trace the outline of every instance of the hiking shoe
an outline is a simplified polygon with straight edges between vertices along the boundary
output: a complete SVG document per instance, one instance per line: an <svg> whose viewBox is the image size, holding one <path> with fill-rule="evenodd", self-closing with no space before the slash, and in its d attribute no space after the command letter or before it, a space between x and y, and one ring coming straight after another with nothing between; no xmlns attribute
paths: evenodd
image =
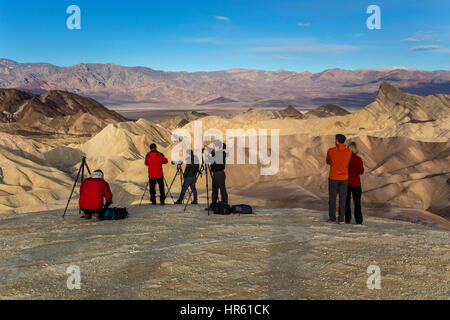
<svg viewBox="0 0 450 320"><path fill-rule="evenodd" d="M345 223L343 221L340 221L336 222L340 225Z"/></svg>
<svg viewBox="0 0 450 320"><path fill-rule="evenodd" d="M336 220L333 220L329 219L325 222L332 223L336 223Z"/></svg>
<svg viewBox="0 0 450 320"><path fill-rule="evenodd" d="M358 227L364 227L364 225L362 224L356 224L353 226Z"/></svg>
<svg viewBox="0 0 450 320"><path fill-rule="evenodd" d="M97 222L102 220L101 217L100 213L93 213L92 216L92 220L93 222Z"/></svg>
<svg viewBox="0 0 450 320"><path fill-rule="evenodd" d="M177 200L177 201L173 203L178 205L183 203L182 202L181 200L180 200Z"/></svg>
<svg viewBox="0 0 450 320"><path fill-rule="evenodd" d="M198 204L197 200L195 200L190 203L196 205Z"/></svg>

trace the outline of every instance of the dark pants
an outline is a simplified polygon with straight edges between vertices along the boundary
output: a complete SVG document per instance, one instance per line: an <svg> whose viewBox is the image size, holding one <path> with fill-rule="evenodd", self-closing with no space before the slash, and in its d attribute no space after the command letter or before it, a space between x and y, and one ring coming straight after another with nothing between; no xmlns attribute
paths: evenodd
<svg viewBox="0 0 450 320"><path fill-rule="evenodd" d="M348 186L346 201L345 221L348 223L352 222L351 221L351 197L353 197L354 205L354 212L355 220L357 224L362 224L363 220L363 218L361 208L361 199L362 191L361 186L356 187Z"/></svg>
<svg viewBox="0 0 450 320"><path fill-rule="evenodd" d="M197 194L196 183L197 177L195 176L186 176L184 180L181 192L179 197L179 201L182 201L188 188L190 187L193 194L194 199L192 200L197 201Z"/></svg>
<svg viewBox="0 0 450 320"><path fill-rule="evenodd" d="M160 196L160 202L163 203L164 203L165 199L164 180L164 178L151 178L150 180L149 178L150 194L150 199L153 204L157 203L156 202L156 189L155 187L157 182L159 186Z"/></svg>
<svg viewBox="0 0 450 320"><path fill-rule="evenodd" d="M103 217L105 210L106 209L102 208L97 210L92 210L80 208L84 215L90 217L95 213L98 213L101 219Z"/></svg>
<svg viewBox="0 0 450 320"><path fill-rule="evenodd" d="M221 201L225 203L228 203L228 195L226 190L225 179L226 181L226 176L224 171L216 171L218 172L213 172L212 183L212 204L213 204L217 203L218 199L218 193L220 189L221 197Z"/></svg>
<svg viewBox="0 0 450 320"><path fill-rule="evenodd" d="M348 180L335 180L329 179L329 219L332 221L336 221L336 201L338 193L339 195L339 213L338 222L344 222L346 203L347 192L347 188Z"/></svg>

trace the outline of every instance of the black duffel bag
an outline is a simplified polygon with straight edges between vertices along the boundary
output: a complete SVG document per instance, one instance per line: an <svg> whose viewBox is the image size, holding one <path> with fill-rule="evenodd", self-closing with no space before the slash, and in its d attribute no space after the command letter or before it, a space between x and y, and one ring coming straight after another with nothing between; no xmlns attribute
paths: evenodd
<svg viewBox="0 0 450 320"><path fill-rule="evenodd" d="M226 203L222 202L218 202L212 206L212 209L214 214L227 215L231 214L231 207Z"/></svg>
<svg viewBox="0 0 450 320"><path fill-rule="evenodd" d="M119 220L124 219L128 217L128 213L126 208L121 208L113 207L115 208L110 208L106 209L103 215L103 220Z"/></svg>

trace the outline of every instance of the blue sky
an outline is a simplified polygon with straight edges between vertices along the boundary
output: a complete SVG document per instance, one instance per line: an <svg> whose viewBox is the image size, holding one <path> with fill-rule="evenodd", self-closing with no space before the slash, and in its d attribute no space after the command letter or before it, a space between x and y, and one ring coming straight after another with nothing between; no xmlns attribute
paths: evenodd
<svg viewBox="0 0 450 320"><path fill-rule="evenodd" d="M22 62L46 62L62 66L73 65L83 62L114 63L129 66L143 66L166 71L209 71L236 68L319 72L329 68L358 69L396 66L430 70L450 70L450 0L408 1L353 1L305 0L285 1L250 0L230 1L134 1L86 1L82 0L62 1L4 1L0 2L0 57ZM65 12L69 5L78 5L81 10L81 30L69 30L65 24L69 15ZM381 30L369 30L366 25L368 5L379 5L381 12Z"/></svg>

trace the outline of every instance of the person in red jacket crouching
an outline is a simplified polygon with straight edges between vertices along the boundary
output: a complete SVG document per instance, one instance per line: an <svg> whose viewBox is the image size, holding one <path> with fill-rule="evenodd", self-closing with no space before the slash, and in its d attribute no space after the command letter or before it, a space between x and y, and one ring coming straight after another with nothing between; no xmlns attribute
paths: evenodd
<svg viewBox="0 0 450 320"><path fill-rule="evenodd" d="M355 142L350 142L348 147L352 152L350 162L348 168L349 177L348 182L348 188L346 201L345 220L346 224L350 224L352 216L351 213L351 197L353 197L354 205L354 213L356 225L362 225L363 219L361 208L361 200L362 190L361 186L360 175L364 173L364 168L362 159L357 155L359 151Z"/></svg>
<svg viewBox="0 0 450 320"><path fill-rule="evenodd" d="M80 194L79 205L84 214L82 218L90 219L92 217L93 220L98 221L102 219L104 210L107 209L112 202L112 195L109 184L103 179L104 176L102 170L95 170L91 175L91 177L84 180L81 185L80 190ZM106 201L104 205L104 203L104 197Z"/></svg>
<svg viewBox="0 0 450 320"><path fill-rule="evenodd" d="M145 160L145 164L148 168L149 183L150 189L150 199L153 205L156 205L156 188L155 190L156 183L158 183L160 194L160 204L164 205L165 198L164 181L162 165L168 163L168 159L161 153L157 151L156 144L150 144L150 151L147 155Z"/></svg>

